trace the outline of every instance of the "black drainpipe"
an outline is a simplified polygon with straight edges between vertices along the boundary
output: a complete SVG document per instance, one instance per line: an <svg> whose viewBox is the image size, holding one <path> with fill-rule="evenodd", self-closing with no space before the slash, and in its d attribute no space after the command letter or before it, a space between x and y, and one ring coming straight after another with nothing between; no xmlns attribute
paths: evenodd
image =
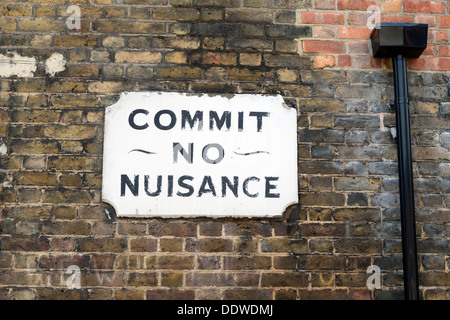
<svg viewBox="0 0 450 320"><path fill-rule="evenodd" d="M397 132L398 142L398 164L400 191L401 224L402 234L403 263L405 300L418 300L418 271L416 241L415 218L413 179L412 167L411 144L409 109L407 82L406 59L400 54L393 59L396 115Z"/></svg>
<svg viewBox="0 0 450 320"><path fill-rule="evenodd" d="M392 58L393 63L395 98L397 134L398 140L398 160L402 240L404 285L405 300L419 300L417 254L413 179L410 126L407 74L407 58L418 58L427 46L427 38L428 24L409 24L383 23L377 25L372 32L371 37L373 53L374 57L387 57Z"/></svg>

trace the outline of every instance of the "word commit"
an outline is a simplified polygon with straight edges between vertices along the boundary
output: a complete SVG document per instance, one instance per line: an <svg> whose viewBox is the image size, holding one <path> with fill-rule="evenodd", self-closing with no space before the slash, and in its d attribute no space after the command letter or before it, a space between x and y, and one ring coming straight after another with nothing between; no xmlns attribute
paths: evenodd
<svg viewBox="0 0 450 320"><path fill-rule="evenodd" d="M232 119L236 118L238 131L241 132L244 130L244 124L246 120L244 112L238 112L236 117L232 117L232 111L224 111L221 116L215 111L209 111L209 130L213 130L215 129L222 130L223 126L226 130L230 130L232 122ZM179 119L173 111L167 109L163 109L154 114L153 121L155 127L161 130L169 130L175 127ZM182 129L186 129L188 125L192 130L197 123L197 130L199 131L203 130L204 122L204 115L203 111L196 111L193 117L188 110L181 110L181 115L180 119ZM146 118L150 112L145 109L136 109L129 114L128 121L129 125L134 129L139 130L145 130L150 126ZM262 130L263 122L263 117L267 117L271 114L267 112L258 112L254 111L248 113L248 116L256 118L256 129L258 133Z"/></svg>

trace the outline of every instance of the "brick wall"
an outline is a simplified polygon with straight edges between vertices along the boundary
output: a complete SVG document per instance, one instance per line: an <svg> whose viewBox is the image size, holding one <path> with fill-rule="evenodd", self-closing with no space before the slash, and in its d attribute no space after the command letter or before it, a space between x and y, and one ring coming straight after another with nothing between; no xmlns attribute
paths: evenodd
<svg viewBox="0 0 450 320"><path fill-rule="evenodd" d="M394 0L362 0L358 1L338 0L316 0L315 5L311 9L300 12L299 20L305 25L310 25L313 30L313 38L302 41L303 54L314 55L314 66L318 68L331 67L367 69L378 69L382 67L392 68L391 60L385 61L373 58L370 46L369 39L371 31L366 25L376 22L407 23L424 23L429 25L429 40L427 48L420 58L409 62L409 68L415 70L450 71L450 60L448 40L448 30L450 26L449 7L446 1Z"/></svg>
<svg viewBox="0 0 450 320"><path fill-rule="evenodd" d="M449 299L450 145L449 51L450 5L447 1L245 0L132 0L54 1L0 2L0 59L0 162L0 299L403 299L403 287L396 144L388 130L395 126L395 113L386 106L393 101L391 61L371 58L367 9L370 5L379 5L382 20L429 23L429 45L422 58L409 62L409 75L419 262L420 295L425 299ZM122 91L159 91L282 94L287 103L298 110L298 165L299 205L289 207L281 219L143 219L115 218L110 207L101 202L103 123L105 107L114 103ZM381 267L381 289L370 290L366 284L370 264ZM80 28L70 29L67 24L74 13L66 8L74 4L80 8ZM69 288L67 284L73 275L71 266L80 270L80 288ZM60 69L50 62L56 52L62 55L64 63Z"/></svg>

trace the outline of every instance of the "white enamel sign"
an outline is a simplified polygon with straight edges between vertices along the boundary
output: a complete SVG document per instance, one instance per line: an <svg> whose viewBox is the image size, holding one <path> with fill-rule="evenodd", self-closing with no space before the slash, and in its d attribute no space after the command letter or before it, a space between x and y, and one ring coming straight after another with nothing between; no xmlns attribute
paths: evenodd
<svg viewBox="0 0 450 320"><path fill-rule="evenodd" d="M224 95L192 94L156 92L140 92L136 93L123 93L117 103L106 108L104 146L102 199L114 207L118 216L129 217L271 217L280 216L289 205L297 203L297 121L296 110L286 106L281 96L254 95L248 94Z"/></svg>

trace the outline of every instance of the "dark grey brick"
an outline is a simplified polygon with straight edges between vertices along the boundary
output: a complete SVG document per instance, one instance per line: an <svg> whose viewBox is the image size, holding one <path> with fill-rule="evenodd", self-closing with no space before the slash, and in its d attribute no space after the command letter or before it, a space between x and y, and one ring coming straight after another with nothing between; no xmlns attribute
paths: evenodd
<svg viewBox="0 0 450 320"><path fill-rule="evenodd" d="M312 37L312 28L308 26L303 26L281 25L270 25L267 29L267 35L270 37L296 38L303 37Z"/></svg>

